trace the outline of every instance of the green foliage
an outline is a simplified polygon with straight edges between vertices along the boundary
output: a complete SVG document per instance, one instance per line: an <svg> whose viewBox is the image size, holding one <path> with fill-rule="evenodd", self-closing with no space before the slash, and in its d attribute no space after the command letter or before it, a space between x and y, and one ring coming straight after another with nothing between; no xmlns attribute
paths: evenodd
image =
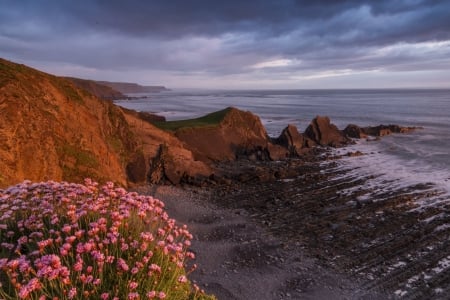
<svg viewBox="0 0 450 300"><path fill-rule="evenodd" d="M173 131L184 128L212 127L220 125L220 123L231 109L232 108L226 108L226 109L211 113L202 117L194 119L183 120L175 121L155 122L154 124L159 128L164 130Z"/></svg>

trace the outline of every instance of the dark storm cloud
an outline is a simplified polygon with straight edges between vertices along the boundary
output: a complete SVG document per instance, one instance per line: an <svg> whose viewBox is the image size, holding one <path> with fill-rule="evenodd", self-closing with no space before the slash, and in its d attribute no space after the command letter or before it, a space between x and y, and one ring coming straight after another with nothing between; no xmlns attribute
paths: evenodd
<svg viewBox="0 0 450 300"><path fill-rule="evenodd" d="M376 69L405 70L441 69L450 58L448 41L450 40L450 1L393 0L371 1L299 1L292 0L252 1L231 0L225 1L198 0L146 1L20 1L0 0L0 55L23 60L63 62L92 68L116 70L164 70L182 73L205 72L217 75L254 73L257 68L266 73L310 72L337 69L370 70ZM265 68L264 61L275 61L269 68Z"/></svg>

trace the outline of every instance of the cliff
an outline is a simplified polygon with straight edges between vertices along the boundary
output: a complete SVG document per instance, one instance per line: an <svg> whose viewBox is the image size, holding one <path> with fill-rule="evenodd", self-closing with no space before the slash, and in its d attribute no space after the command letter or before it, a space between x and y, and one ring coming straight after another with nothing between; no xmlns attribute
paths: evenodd
<svg viewBox="0 0 450 300"><path fill-rule="evenodd" d="M96 83L106 86L111 87L111 88L124 94L139 93L151 93L164 91L169 90L163 86L144 86L134 83L117 82L101 81L97 81Z"/></svg>
<svg viewBox="0 0 450 300"><path fill-rule="evenodd" d="M90 92L94 92L99 95L112 90L108 87L103 87L87 80L61 78L21 65L0 59L0 188L27 179L35 181L50 180L60 180L80 182L87 176L99 181L111 180L122 184L167 181L174 184L201 176L205 177L211 175L211 169L204 163L195 160L192 152L185 147L184 143L171 134L152 125L152 121L164 121L164 118L146 113L141 113L117 107L109 101L101 100Z"/></svg>
<svg viewBox="0 0 450 300"><path fill-rule="evenodd" d="M50 179L55 180L79 181L88 176L102 181L112 180L124 185L128 182L124 169L133 159L139 156L138 144L134 134L130 129L121 110L108 101L103 101L83 90L76 87L71 81L44 73L28 67L0 59L0 186L6 186L27 179L37 181Z"/></svg>

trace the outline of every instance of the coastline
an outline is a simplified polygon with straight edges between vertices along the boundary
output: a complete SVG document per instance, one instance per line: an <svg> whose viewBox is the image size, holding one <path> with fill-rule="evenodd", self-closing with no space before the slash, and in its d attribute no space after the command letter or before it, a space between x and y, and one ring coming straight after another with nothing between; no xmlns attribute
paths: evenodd
<svg viewBox="0 0 450 300"><path fill-rule="evenodd" d="M373 176L355 177L353 173L338 167L340 157L328 152L305 159L292 159L281 162L259 162L243 160L221 164L222 171L232 180L224 184L214 184L201 188L188 186L182 187L157 186L143 187L141 192L149 193L166 202L169 215L180 222L188 224L195 236L193 248L197 253L197 259L200 269L191 274L192 278L208 285L202 286L209 293L214 293L221 299L247 299L257 294L259 299L422 299L426 298L443 299L450 290L448 274L441 271L446 269L448 250L448 206L420 209L419 203L433 196L433 189L427 184L417 185L392 193L378 194L371 198L363 196L373 187L367 183ZM278 176L266 176L270 173Z"/></svg>

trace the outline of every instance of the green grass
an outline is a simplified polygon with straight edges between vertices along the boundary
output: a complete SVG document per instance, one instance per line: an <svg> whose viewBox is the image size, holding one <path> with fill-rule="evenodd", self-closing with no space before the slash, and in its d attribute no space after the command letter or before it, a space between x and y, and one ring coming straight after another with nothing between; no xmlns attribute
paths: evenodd
<svg viewBox="0 0 450 300"><path fill-rule="evenodd" d="M218 126L220 123L231 109L232 108L226 108L226 109L211 113L200 118L183 120L175 121L155 122L154 125L161 129L169 131L175 131L184 128L192 128L207 127L211 127Z"/></svg>

